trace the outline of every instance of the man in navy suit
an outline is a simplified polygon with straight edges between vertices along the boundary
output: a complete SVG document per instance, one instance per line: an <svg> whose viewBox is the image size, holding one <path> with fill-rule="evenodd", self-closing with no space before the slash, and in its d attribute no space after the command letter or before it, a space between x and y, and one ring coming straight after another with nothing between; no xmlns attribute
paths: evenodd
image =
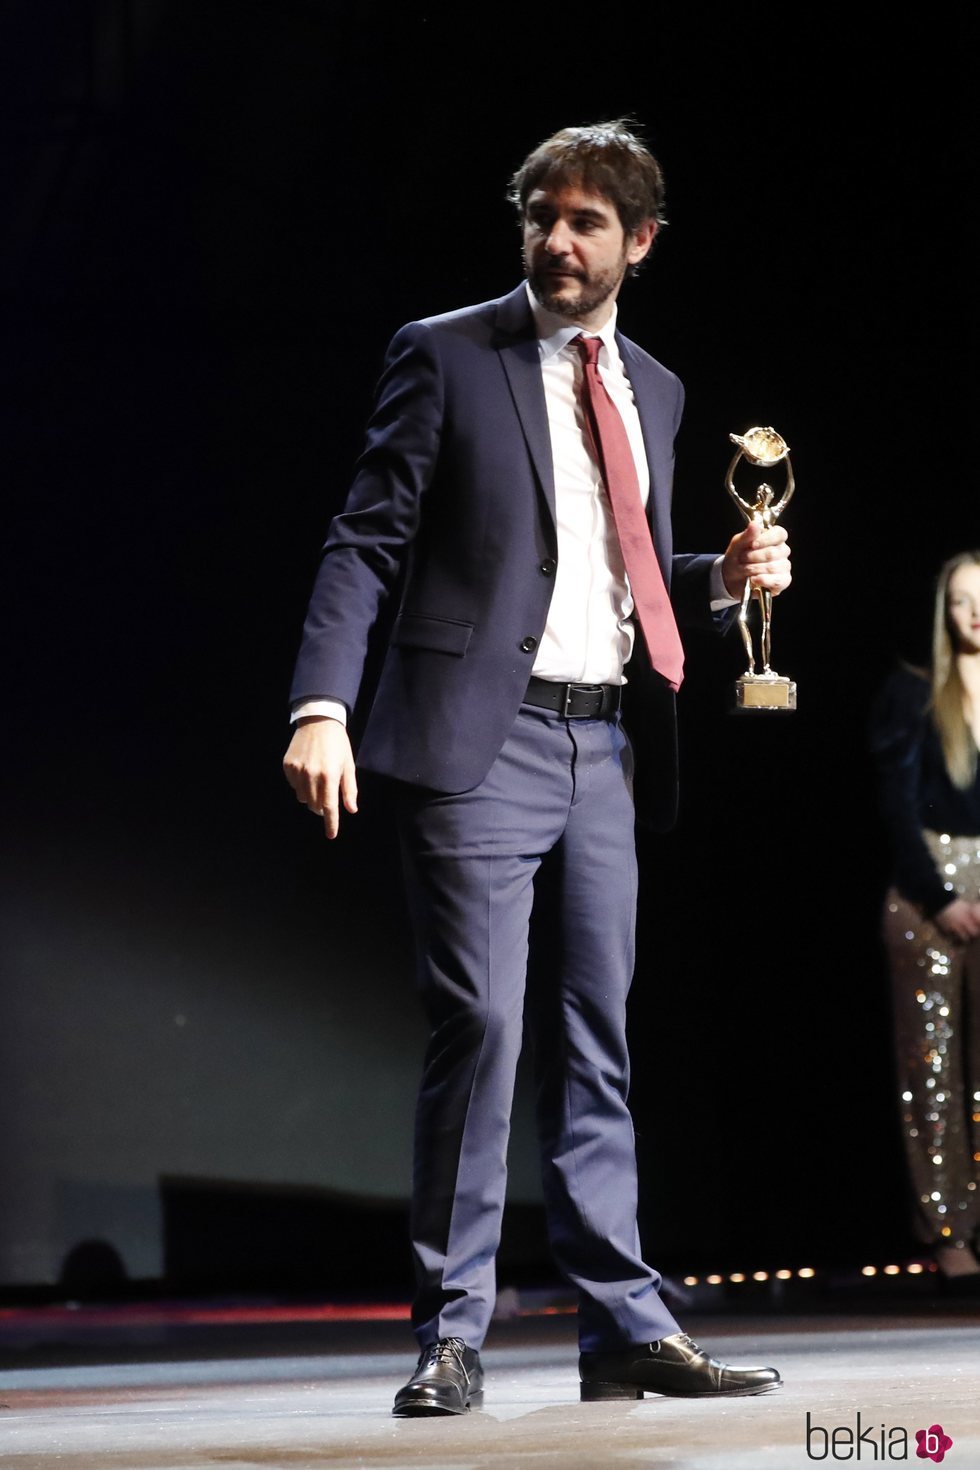
<svg viewBox="0 0 980 1470"><path fill-rule="evenodd" d="M656 670L665 661L637 626L631 584L583 393L583 362L590 354L612 407L656 554L647 553L681 627L727 625L747 580L778 594L791 580L785 530L748 526L721 555L673 555L669 520L673 450L684 395L676 377L616 331L616 302L624 277L647 257L663 217L663 181L658 162L623 121L563 130L532 151L511 184L523 231L525 283L502 299L408 325L393 338L348 503L331 527L308 613L292 691L295 731L283 766L298 799L323 817L329 838L357 805L355 764L345 724L360 694L371 627L395 587L401 595L358 757L361 766L388 777L397 813L425 1007L432 1028L417 1106L412 1231L418 1286L412 1317L422 1356L395 1402L395 1414L458 1413L483 1400L479 1351L492 1314L514 1076L525 1023L534 1043L542 1172L551 1246L560 1269L579 1292L582 1398L754 1394L779 1386L775 1369L721 1365L680 1332L641 1253L636 1224L636 1155L627 1098L626 998L633 970L636 890L635 816L663 828L673 820L677 782L673 683ZM547 898L548 971L526 977L531 903Z"/></svg>

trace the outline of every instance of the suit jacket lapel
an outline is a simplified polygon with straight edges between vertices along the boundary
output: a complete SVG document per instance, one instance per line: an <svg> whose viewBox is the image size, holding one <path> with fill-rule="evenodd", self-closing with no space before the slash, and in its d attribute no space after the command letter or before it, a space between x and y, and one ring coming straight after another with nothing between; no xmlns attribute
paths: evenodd
<svg viewBox="0 0 980 1470"><path fill-rule="evenodd" d="M512 398L552 527L556 521L553 460L537 337L523 284L498 303L494 343L509 383ZM617 332L617 342L633 388L646 450L651 482L647 514L657 555L666 583L670 586L672 535L670 517L670 449L665 459L664 446L673 446L673 423L669 421L658 383L648 381L643 360L630 341Z"/></svg>
<svg viewBox="0 0 980 1470"><path fill-rule="evenodd" d="M630 341L617 332L617 343L631 383L644 440L650 476L650 491L646 509L654 545L666 584L670 587L672 538L671 519L671 489L669 469L665 469L662 445L673 445L673 425L666 421L661 395L656 391L657 384L647 384L643 361Z"/></svg>
<svg viewBox="0 0 980 1470"><path fill-rule="evenodd" d="M552 451L537 337L525 289L523 284L498 304L495 345L508 380L515 407L551 522L555 525L555 495Z"/></svg>

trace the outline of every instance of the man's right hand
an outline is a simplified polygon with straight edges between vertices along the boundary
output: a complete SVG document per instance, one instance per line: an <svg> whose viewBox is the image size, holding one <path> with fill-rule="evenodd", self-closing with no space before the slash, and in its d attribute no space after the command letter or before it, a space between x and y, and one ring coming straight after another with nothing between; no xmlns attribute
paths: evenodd
<svg viewBox="0 0 980 1470"><path fill-rule="evenodd" d="M325 716L312 716L298 720L283 762L284 773L298 800L323 819L326 837L333 839L339 834L341 800L346 811L352 814L357 811L357 787L355 765L348 733L341 721Z"/></svg>

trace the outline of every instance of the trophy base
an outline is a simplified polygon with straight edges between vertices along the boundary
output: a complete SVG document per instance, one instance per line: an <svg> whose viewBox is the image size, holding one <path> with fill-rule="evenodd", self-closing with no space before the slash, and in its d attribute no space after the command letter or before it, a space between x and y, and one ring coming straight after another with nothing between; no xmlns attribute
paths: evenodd
<svg viewBox="0 0 980 1470"><path fill-rule="evenodd" d="M771 673L759 675L746 673L735 682L735 710L792 711L796 709L797 686L795 682L786 677Z"/></svg>

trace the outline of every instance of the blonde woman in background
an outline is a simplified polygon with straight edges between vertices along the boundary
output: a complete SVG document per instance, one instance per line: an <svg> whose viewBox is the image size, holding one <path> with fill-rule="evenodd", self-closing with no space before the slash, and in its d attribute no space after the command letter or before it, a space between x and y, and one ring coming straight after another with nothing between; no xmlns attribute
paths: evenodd
<svg viewBox="0 0 980 1470"><path fill-rule="evenodd" d="M960 553L942 566L937 582L931 675L904 667L890 677L876 704L872 725L872 747L878 770L882 812L890 843L892 884L885 901L884 938L891 973L898 1081L907 1158L914 1197L916 1229L947 1281L959 1288L980 1289L977 1233L980 1222L980 775L980 550Z"/></svg>

